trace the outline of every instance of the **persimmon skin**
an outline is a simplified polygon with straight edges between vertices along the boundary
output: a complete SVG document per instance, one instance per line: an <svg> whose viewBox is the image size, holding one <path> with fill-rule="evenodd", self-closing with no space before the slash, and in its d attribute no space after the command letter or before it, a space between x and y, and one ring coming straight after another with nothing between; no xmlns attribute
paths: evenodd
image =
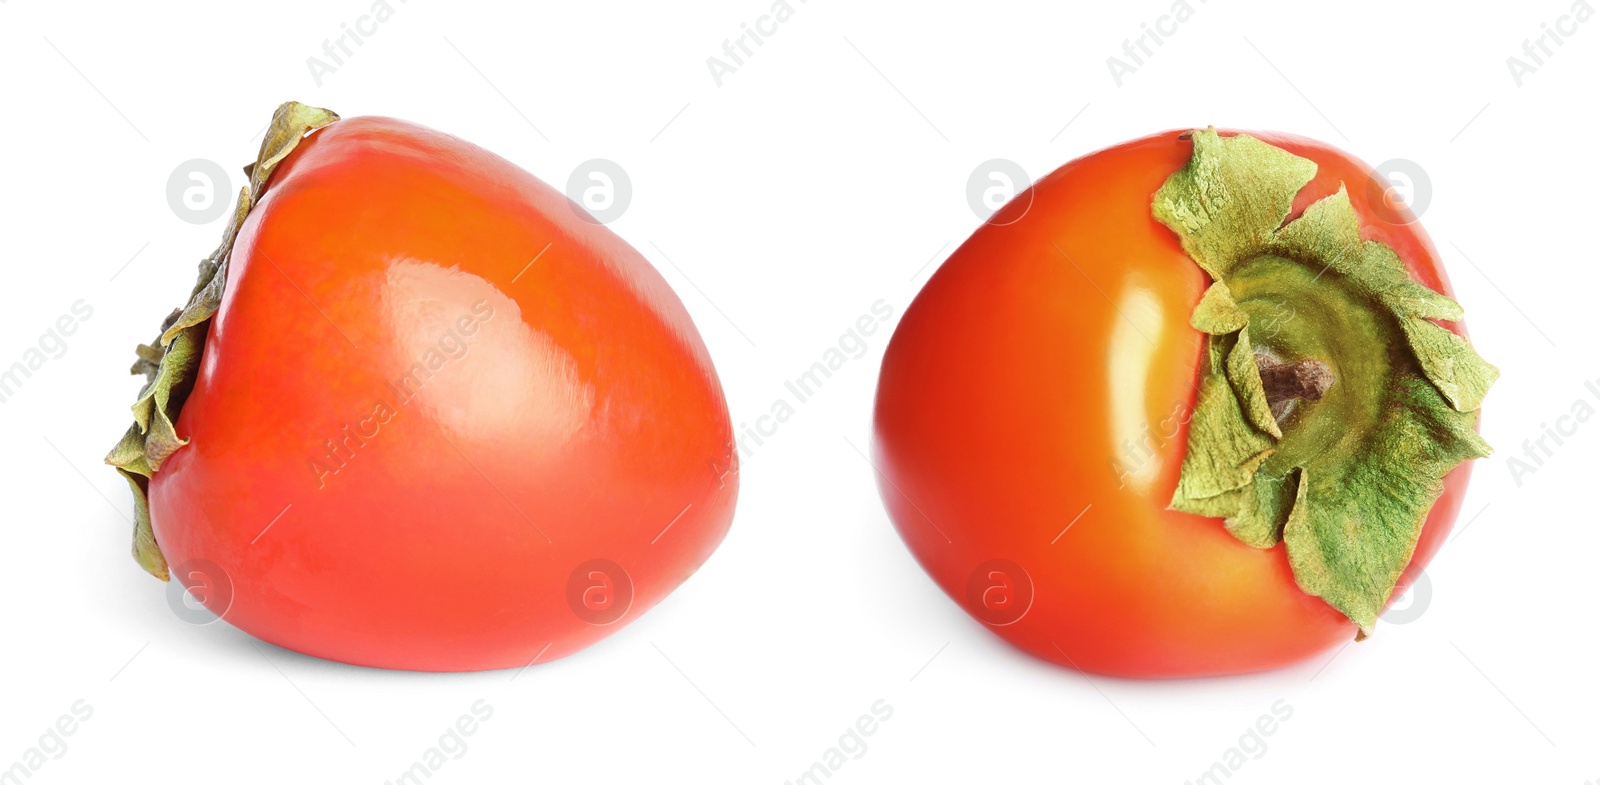
<svg viewBox="0 0 1600 785"><path fill-rule="evenodd" d="M989 629L1030 654L1091 673L1137 678L1191 677L1264 671L1306 659L1355 637L1358 628L1330 605L1296 586L1283 547L1251 549L1224 530L1221 520L1168 510L1185 450L1205 337L1187 323L1209 280L1151 213L1152 195L1191 158L1192 144L1177 130L1137 139L1069 162L1012 200L949 257L906 310L886 350L875 403L873 455L889 517L920 564L947 594ZM1411 214L1384 201L1390 187L1369 166L1324 143L1284 134L1245 132L1318 164L1317 177L1297 195L1291 218L1344 183L1366 238L1392 247L1417 281L1453 297L1437 251ZM1453 527L1470 474L1469 461L1447 474L1396 596L1424 569ZM1025 613L997 624L969 588L975 568L997 558L1025 573L994 579L1033 588Z"/></svg>
<svg viewBox="0 0 1600 785"><path fill-rule="evenodd" d="M263 198L241 228L196 383L175 425L190 443L168 458L149 484L154 533L178 580L201 585L209 609L262 640L312 655L359 665L426 671L458 671L519 667L571 654L626 625L673 590L708 558L731 525L738 472L727 406L709 354L680 301L644 257L549 186L504 159L445 134L394 119L367 117L342 120L314 133L275 171ZM579 614L569 582L578 566L598 558L617 565L632 590L621 618Z"/></svg>

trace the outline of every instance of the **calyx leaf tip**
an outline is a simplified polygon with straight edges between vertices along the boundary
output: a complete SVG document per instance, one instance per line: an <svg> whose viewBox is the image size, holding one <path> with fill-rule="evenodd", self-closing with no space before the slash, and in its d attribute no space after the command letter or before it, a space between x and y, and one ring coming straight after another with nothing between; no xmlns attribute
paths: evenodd
<svg viewBox="0 0 1600 785"><path fill-rule="evenodd" d="M1244 543L1263 549L1283 541L1297 582L1305 592L1321 597L1369 633L1408 564L1429 511L1443 489L1443 476L1461 462L1487 454L1488 447L1476 432L1477 410L1499 371L1481 358L1465 339L1433 322L1460 320L1460 305L1414 280L1392 248L1360 237L1360 221L1343 186L1285 225L1296 196L1315 176L1317 164L1242 133L1224 138L1209 128L1191 132L1194 149L1188 164L1170 176L1153 198L1152 215L1177 234L1186 253L1213 281L1193 310L1190 324L1205 335L1208 348L1172 509L1224 519L1225 528ZM1292 411L1267 404L1257 355L1315 359L1339 381L1313 379L1320 402L1297 401Z"/></svg>
<svg viewBox="0 0 1600 785"><path fill-rule="evenodd" d="M279 105L266 132L256 161L245 168L251 183L241 190L219 246L200 263L198 280L185 306L170 313L162 322L156 341L136 347L137 359L129 371L147 379L132 407L134 422L104 459L128 481L135 501L133 552L136 561L148 572L164 581L170 579L169 567L153 533L147 493L149 482L167 458L189 442L177 434L175 425L182 406L194 384L212 318L220 306L227 277L227 268L237 233L263 193L274 170L310 132L341 119L333 112L292 101Z"/></svg>

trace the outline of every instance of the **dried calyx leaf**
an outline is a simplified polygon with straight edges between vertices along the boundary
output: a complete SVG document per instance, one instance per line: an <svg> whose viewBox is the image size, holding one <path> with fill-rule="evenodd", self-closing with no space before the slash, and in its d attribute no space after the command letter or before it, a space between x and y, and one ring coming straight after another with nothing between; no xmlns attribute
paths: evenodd
<svg viewBox="0 0 1600 785"><path fill-rule="evenodd" d="M250 182L240 193L220 246L200 263L198 280L185 306L174 311L164 319L156 341L136 347L137 359L130 372L146 376L146 382L133 406L134 422L105 459L130 483L135 502L134 558L144 569L162 580L169 580L168 565L153 535L147 497L149 481L165 459L188 442L176 433L175 424L182 406L192 388L205 345L210 320L221 304L229 260L236 237L247 215L261 196L275 168L309 132L339 120L338 114L290 101L276 109L256 161L245 169Z"/></svg>
<svg viewBox="0 0 1600 785"><path fill-rule="evenodd" d="M1177 234L1185 251L1214 280L1192 313L1191 325L1208 335L1208 349L1172 509L1225 519L1226 529L1244 543L1264 549L1283 541L1299 587L1331 603L1368 634L1410 560L1427 514L1443 489L1443 477L1460 462L1488 455L1490 447L1476 434L1477 410L1498 373L1465 340L1432 321L1460 319L1460 305L1414 280L1392 248L1361 238L1359 220L1344 189L1315 203L1286 225L1296 195L1316 174L1315 163L1243 134L1225 138L1209 128L1193 132L1194 156L1154 195L1153 215Z"/></svg>

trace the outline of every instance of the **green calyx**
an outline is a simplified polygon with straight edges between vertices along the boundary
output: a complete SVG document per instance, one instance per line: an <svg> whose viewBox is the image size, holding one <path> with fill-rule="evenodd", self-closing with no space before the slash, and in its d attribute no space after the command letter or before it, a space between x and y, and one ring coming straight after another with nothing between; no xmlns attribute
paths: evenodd
<svg viewBox="0 0 1600 785"><path fill-rule="evenodd" d="M147 496L149 482L164 460L188 442L176 434L175 425L182 405L192 389L205 346L210 321L220 306L227 277L228 263L238 230L262 194L273 171L309 132L340 119L333 112L288 101L276 110L255 162L245 169L250 184L242 189L220 245L199 264L199 278L185 307L173 311L163 322L156 342L136 347L138 358L130 370L135 375L143 374L147 380L132 408L135 421L106 458L130 484L135 503L133 554L140 566L161 580L170 580L168 565L153 534Z"/></svg>
<svg viewBox="0 0 1600 785"><path fill-rule="evenodd" d="M1413 280L1392 248L1361 238L1359 219L1343 189L1314 203L1286 225L1296 194L1315 177L1316 164L1243 134L1225 138L1207 128L1193 132L1194 153L1187 166L1171 175L1153 199L1153 216L1179 236L1183 248L1213 281L1191 315L1192 326L1209 336L1185 456L1171 509L1225 519L1226 530L1251 547L1268 548L1283 540L1298 586L1338 609L1369 634L1411 558L1427 514L1443 490L1443 476L1463 461L1486 456L1491 449L1476 433L1478 408L1498 373L1463 339L1433 321L1461 319L1459 304ZM1285 398L1276 382L1269 394L1263 373L1294 362L1316 382L1305 396Z"/></svg>

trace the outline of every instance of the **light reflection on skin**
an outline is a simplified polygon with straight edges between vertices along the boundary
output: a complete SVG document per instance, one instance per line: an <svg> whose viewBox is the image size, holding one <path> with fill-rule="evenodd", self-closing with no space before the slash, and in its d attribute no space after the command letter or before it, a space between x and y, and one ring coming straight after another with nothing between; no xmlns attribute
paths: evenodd
<svg viewBox="0 0 1600 785"><path fill-rule="evenodd" d="M545 334L534 330L524 321L518 303L482 277L429 262L401 258L389 264L383 287L387 328L393 342L388 346L391 389L411 406L420 405L455 438L474 444L508 443L520 445L518 458L524 462L555 458L591 416L595 397L593 385L581 379L574 358Z"/></svg>
<svg viewBox="0 0 1600 785"><path fill-rule="evenodd" d="M1135 278L1125 279L1122 292L1112 294L1120 298L1114 304L1120 313L1112 330L1108 347L1109 373L1109 434L1123 484L1141 493L1160 475L1160 460L1155 441L1158 437L1151 413L1152 402L1146 398L1152 391L1147 383L1158 348L1155 340L1162 332L1165 317L1158 297ZM1156 417L1165 417L1168 413L1162 412Z"/></svg>

